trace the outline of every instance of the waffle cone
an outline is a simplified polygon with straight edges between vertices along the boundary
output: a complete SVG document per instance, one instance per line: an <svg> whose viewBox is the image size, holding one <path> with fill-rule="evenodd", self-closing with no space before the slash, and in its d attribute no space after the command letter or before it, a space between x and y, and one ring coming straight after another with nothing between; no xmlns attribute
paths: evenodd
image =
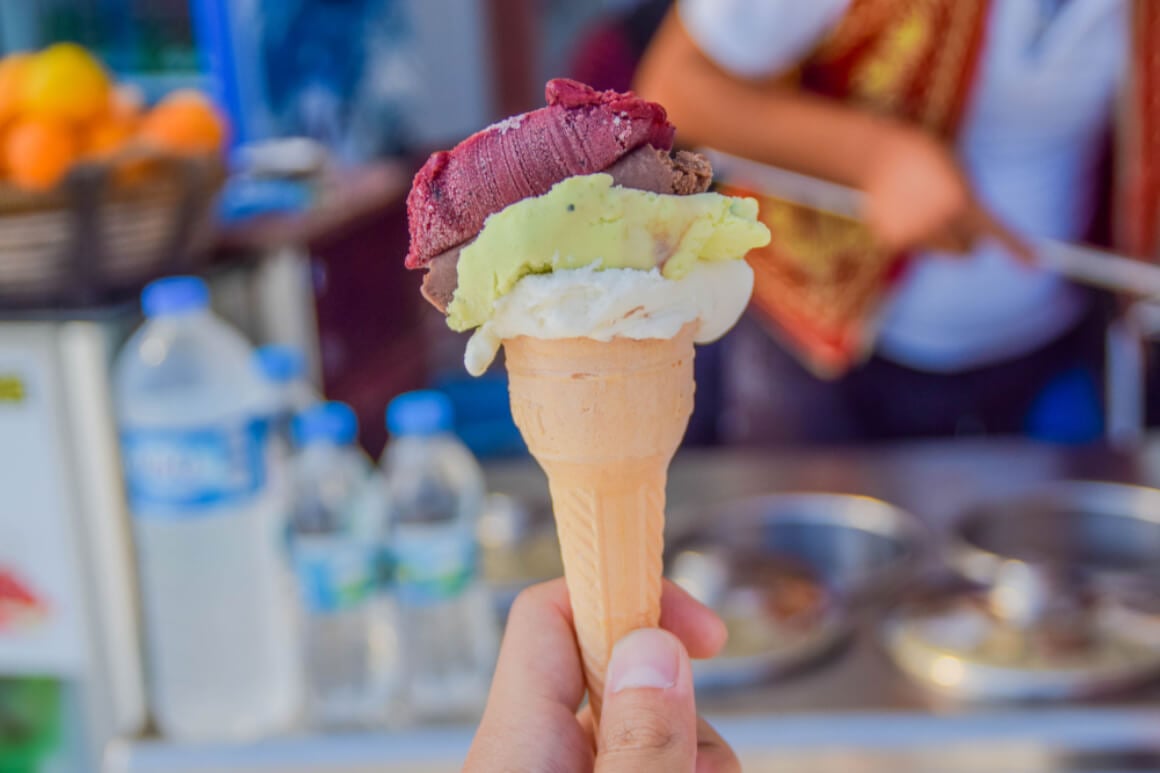
<svg viewBox="0 0 1160 773"><path fill-rule="evenodd" d="M605 343L583 338L552 340L521 337L504 341L513 416L531 452L547 475L590 703L598 719L607 665L613 644L631 630L658 625L660 617L665 491L668 466L683 436L693 407L693 325L689 324L671 339L617 339Z"/></svg>

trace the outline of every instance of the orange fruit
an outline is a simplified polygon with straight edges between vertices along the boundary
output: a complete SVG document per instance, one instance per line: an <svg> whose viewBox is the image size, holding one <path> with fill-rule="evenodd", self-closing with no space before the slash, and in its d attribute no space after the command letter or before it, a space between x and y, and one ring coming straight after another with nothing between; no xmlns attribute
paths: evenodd
<svg viewBox="0 0 1160 773"><path fill-rule="evenodd" d="M85 158L103 158L113 155L126 146L133 137L137 127L135 122L131 120L125 120L113 117L103 117L89 125L82 133L81 153Z"/></svg>
<svg viewBox="0 0 1160 773"><path fill-rule="evenodd" d="M24 115L29 117L81 123L95 118L105 110L108 104L111 86L109 76L99 61L81 46L71 43L60 43L49 47L31 57L24 74L21 103Z"/></svg>
<svg viewBox="0 0 1160 773"><path fill-rule="evenodd" d="M41 119L25 119L12 126L4 139L4 163L10 179L19 186L34 190L47 190L53 188L62 179L78 156L78 143L72 128L64 122Z"/></svg>
<svg viewBox="0 0 1160 773"><path fill-rule="evenodd" d="M209 99L199 92L188 90L180 90L169 95L144 116L138 137L143 143L158 149L182 155L201 155L217 153L223 149L226 139L226 122Z"/></svg>
<svg viewBox="0 0 1160 773"><path fill-rule="evenodd" d="M111 91L105 109L101 114L84 125L81 132L81 152L85 158L106 158L117 153L132 140L140 125L144 95L136 87L125 84L118 84Z"/></svg>
<svg viewBox="0 0 1160 773"><path fill-rule="evenodd" d="M22 99L23 85L32 55L24 53L20 53L4 57L0 62L0 123L6 123L18 116Z"/></svg>

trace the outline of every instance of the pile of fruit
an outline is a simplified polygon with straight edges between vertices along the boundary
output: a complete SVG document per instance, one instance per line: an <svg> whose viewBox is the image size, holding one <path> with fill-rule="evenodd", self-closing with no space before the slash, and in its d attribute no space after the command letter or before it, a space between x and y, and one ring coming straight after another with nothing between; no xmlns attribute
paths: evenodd
<svg viewBox="0 0 1160 773"><path fill-rule="evenodd" d="M54 188L76 163L106 162L121 156L151 152L169 155L204 155L221 153L226 139L227 124L210 101L197 91L175 91L147 110L138 91L115 83L102 64L81 46L62 42L35 53L16 53L0 59L0 181L28 190L42 191Z"/></svg>

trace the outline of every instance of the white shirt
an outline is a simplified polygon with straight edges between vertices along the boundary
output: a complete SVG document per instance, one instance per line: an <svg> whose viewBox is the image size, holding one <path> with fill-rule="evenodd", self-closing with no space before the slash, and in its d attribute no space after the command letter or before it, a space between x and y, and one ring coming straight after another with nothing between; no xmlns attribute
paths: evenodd
<svg viewBox="0 0 1160 773"><path fill-rule="evenodd" d="M997 0L992 7L977 78L957 140L957 153L980 201L1013 229L1025 235L1075 241L1083 237L1096 207L1094 182L1102 141L1127 64L1129 20L1127 0L1069 0L1050 16L1045 0ZM1069 329L1084 312L1082 294L1059 277L1021 265L995 245L983 244L967 259L935 255L916 262L886 310L878 344L879 354L914 368L949 373L995 363L1033 351ZM850 0L681 0L678 12L696 44L721 67L743 77L763 77L783 71L805 58L846 13Z"/></svg>

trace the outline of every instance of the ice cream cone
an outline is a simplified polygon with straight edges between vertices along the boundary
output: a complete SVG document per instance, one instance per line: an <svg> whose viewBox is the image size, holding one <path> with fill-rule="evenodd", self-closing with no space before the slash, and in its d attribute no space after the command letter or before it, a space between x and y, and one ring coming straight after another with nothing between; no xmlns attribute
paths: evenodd
<svg viewBox="0 0 1160 773"><path fill-rule="evenodd" d="M683 436L693 407L693 340L696 324L688 324L672 339L613 339L607 343L585 338L552 340L522 337L504 341L514 419L535 458L547 475L593 715L598 718L609 656L614 643L631 630L658 625L660 616L665 490L668 466Z"/></svg>

